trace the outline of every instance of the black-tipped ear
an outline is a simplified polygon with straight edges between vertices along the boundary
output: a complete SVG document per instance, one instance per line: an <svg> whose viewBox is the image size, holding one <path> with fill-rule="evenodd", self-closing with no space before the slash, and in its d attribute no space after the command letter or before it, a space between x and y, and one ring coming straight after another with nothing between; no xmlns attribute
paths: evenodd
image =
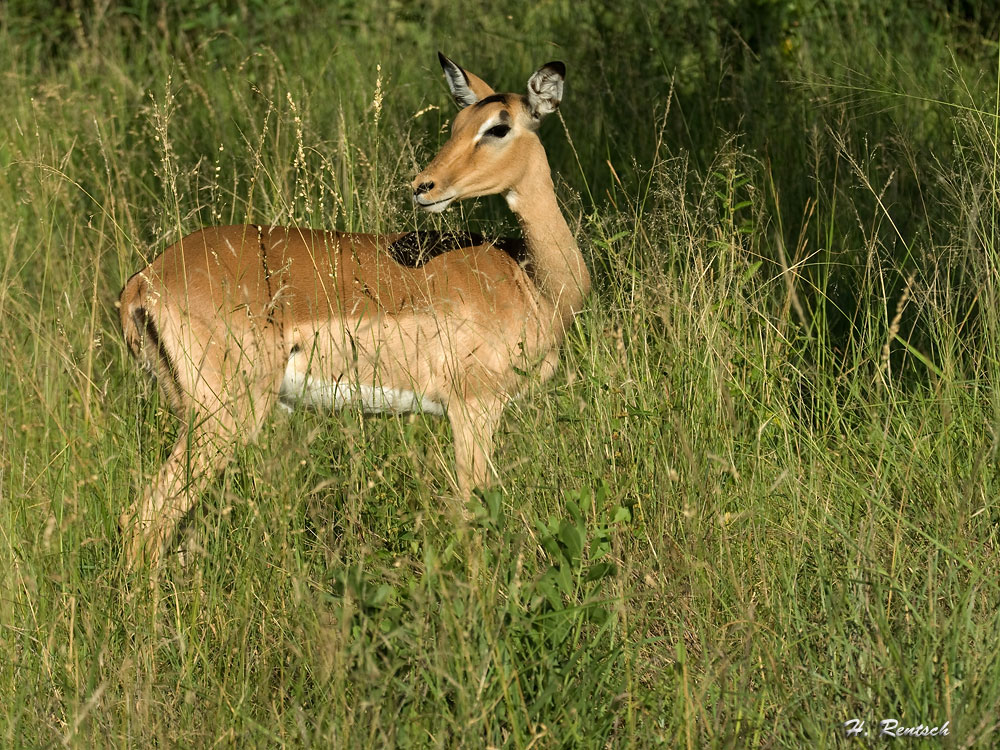
<svg viewBox="0 0 1000 750"><path fill-rule="evenodd" d="M562 98L566 71L565 64L557 60L545 64L531 76L528 82L528 102L533 117L540 119L554 111L558 108Z"/></svg>
<svg viewBox="0 0 1000 750"><path fill-rule="evenodd" d="M479 98L472 90L468 74L460 67L439 51L438 56L450 90L453 97L462 108L475 103Z"/></svg>

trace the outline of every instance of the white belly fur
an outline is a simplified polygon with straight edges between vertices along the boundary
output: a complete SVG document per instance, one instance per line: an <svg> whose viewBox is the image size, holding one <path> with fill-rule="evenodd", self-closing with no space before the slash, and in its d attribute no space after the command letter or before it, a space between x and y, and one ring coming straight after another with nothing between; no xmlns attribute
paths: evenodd
<svg viewBox="0 0 1000 750"><path fill-rule="evenodd" d="M302 373L295 366L295 360L298 354L293 354L289 359L280 390L280 399L285 404L300 404L313 408L339 409L358 404L366 413L397 413L422 412L444 416L445 410L442 404L419 395L413 391L347 382L328 381Z"/></svg>

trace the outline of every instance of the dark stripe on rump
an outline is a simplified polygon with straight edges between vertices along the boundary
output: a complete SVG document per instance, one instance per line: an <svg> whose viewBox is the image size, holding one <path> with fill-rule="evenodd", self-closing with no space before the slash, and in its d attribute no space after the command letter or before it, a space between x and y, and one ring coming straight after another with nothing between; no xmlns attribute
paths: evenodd
<svg viewBox="0 0 1000 750"><path fill-rule="evenodd" d="M263 227L258 225L249 225L257 232L263 273L268 296L267 309L267 323L273 326L275 323L273 302L274 304L273 294L271 286L271 273L268 265L267 254L267 248L263 234Z"/></svg>
<svg viewBox="0 0 1000 750"><path fill-rule="evenodd" d="M270 243L270 236L273 228L256 225L252 225L257 230L264 276L268 297L266 308L267 310L266 321L269 326L276 328L279 340L284 341L284 311L278 309L279 302L275 296L275 289L272 283L272 272L268 258L268 251ZM280 291L282 279L280 275L277 281L277 287ZM264 232L266 228L269 239L265 240ZM284 269L279 269L278 274L282 273Z"/></svg>
<svg viewBox="0 0 1000 750"><path fill-rule="evenodd" d="M145 308L139 307L132 312L133 321L137 330L154 348L160 361L165 367L168 374L179 388L179 382L176 369L160 338L154 321ZM152 366L152 362L144 362L148 366Z"/></svg>

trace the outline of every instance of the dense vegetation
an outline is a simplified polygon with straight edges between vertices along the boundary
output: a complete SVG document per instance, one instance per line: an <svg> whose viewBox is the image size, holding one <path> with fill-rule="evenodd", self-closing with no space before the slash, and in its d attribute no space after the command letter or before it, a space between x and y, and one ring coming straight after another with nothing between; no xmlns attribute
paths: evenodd
<svg viewBox="0 0 1000 750"><path fill-rule="evenodd" d="M0 440L0 742L8 746L790 747L856 745L840 728L850 718L906 724L950 725L941 747L995 745L1000 707L1000 641L997 448L1000 443L1000 190L998 174L1000 24L988 1L768 0L572 1L318 3L8 1L0 14ZM488 198L435 217L413 212L407 183L443 141L454 110L435 59L437 48L504 90L519 89L541 62L562 58L570 71L561 115L542 128L561 200L594 274L595 292L570 334L558 376L507 410L498 443L499 485L475 500L471 525L460 524L449 482L450 435L443 419L280 413L207 492L156 582L125 572L116 520L169 448L176 418L122 346L115 303L124 280L170 241L204 224L252 221L368 231L444 226L502 234L517 230L502 201Z"/></svg>

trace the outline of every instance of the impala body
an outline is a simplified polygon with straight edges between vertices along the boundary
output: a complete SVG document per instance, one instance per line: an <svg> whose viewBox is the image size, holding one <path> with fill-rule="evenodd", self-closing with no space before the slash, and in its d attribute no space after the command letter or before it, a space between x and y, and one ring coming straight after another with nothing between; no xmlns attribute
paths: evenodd
<svg viewBox="0 0 1000 750"><path fill-rule="evenodd" d="M439 56L454 98L463 108L456 117L451 138L413 183L415 203L430 211L442 211L454 200L500 192L519 218L524 236L521 253L509 253L492 244L413 234L380 236L253 225L203 228L172 245L128 281L121 295L121 318L126 341L140 362L154 373L175 410L184 417L175 446L155 480L120 521L128 536L128 560L155 559L181 519L240 442L252 439L277 401L335 408L355 404L369 411L446 413L453 427L458 491L464 496L489 480L494 432L505 404L524 390L527 378L547 379L554 371L565 328L589 291L589 274L557 204L546 157L536 132L540 120L560 104L564 69L561 63L548 63L530 78L527 95L498 95L480 79ZM415 243L437 244L426 262L401 262L399 249Z"/></svg>

